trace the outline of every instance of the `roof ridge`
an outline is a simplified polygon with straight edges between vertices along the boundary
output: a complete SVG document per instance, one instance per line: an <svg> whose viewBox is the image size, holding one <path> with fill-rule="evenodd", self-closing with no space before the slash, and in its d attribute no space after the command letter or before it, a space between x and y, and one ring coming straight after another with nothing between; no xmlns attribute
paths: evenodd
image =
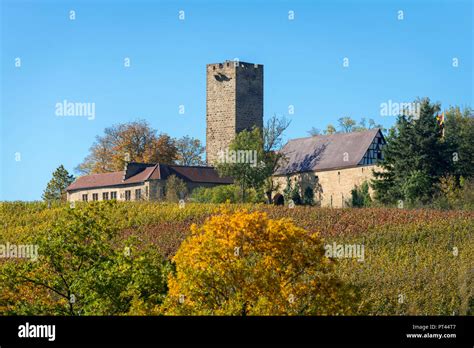
<svg viewBox="0 0 474 348"><path fill-rule="evenodd" d="M158 167L159 167L159 163L157 163L153 166L153 170L151 170L150 174L143 180L146 181L150 179L150 178Z"/></svg>
<svg viewBox="0 0 474 348"><path fill-rule="evenodd" d="M311 139L321 137L327 137L340 135L341 136L352 134L364 133L369 132L380 131L380 128L372 128L370 129L358 131L346 132L339 132L331 134L320 134L312 136L302 137L289 139L288 142L299 140Z"/></svg>

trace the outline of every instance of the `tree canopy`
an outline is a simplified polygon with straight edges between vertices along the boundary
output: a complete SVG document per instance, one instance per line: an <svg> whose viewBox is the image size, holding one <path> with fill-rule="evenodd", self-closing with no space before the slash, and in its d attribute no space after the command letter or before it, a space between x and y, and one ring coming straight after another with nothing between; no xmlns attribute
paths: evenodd
<svg viewBox="0 0 474 348"><path fill-rule="evenodd" d="M46 188L44 191L42 198L46 201L66 201L66 188L75 180L73 175L70 175L68 171L63 167L65 166L61 165L53 172L52 178L48 183Z"/></svg>
<svg viewBox="0 0 474 348"><path fill-rule="evenodd" d="M469 178L473 176L474 125L470 109L463 113L457 108L452 108L446 112L446 121L443 126L437 117L440 113L440 104L431 103L429 98L418 100L420 104L420 114L416 118L412 115L399 115L396 124L389 132L387 139L387 144L383 150L383 160L379 163L383 170L375 172L375 179L373 183L377 200L383 203L394 203L398 201L413 203L429 203L438 191L438 185L442 177L454 175L458 178Z"/></svg>
<svg viewBox="0 0 474 348"><path fill-rule="evenodd" d="M82 163L76 167L76 171L81 174L90 174L122 171L126 162L156 163L188 165L203 165L202 156L204 152L204 148L199 140L188 136L185 136L179 139L175 139L164 133L159 133L154 129L144 120L114 125L105 129L103 135L97 136L95 142L91 147L87 156Z"/></svg>

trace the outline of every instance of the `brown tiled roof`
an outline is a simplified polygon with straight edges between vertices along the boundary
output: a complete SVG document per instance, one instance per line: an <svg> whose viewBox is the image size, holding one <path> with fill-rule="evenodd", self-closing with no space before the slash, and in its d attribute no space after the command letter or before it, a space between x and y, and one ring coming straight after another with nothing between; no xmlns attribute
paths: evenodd
<svg viewBox="0 0 474 348"><path fill-rule="evenodd" d="M121 171L109 173L95 174L87 175L77 178L75 182L68 186L66 190L70 191L88 188L106 187L140 183L148 180L165 179L170 175L175 175L185 181L191 182L202 183L229 184L233 182L231 178L221 178L213 167L187 166L157 164L148 166L136 174L124 180L125 171Z"/></svg>
<svg viewBox="0 0 474 348"><path fill-rule="evenodd" d="M309 171L321 171L333 169L357 166L365 154L377 134L380 130L378 128L365 131L346 133L340 133L329 135L321 135L290 140L281 150L286 157L286 161L282 161L280 167L275 174L280 175ZM347 152L347 156L343 155Z"/></svg>
<svg viewBox="0 0 474 348"><path fill-rule="evenodd" d="M204 183L216 183L229 184L233 182L232 178L226 177L219 177L217 171L212 167L186 166L169 165L167 166L170 171L167 175L171 175L173 174L181 178L186 181Z"/></svg>

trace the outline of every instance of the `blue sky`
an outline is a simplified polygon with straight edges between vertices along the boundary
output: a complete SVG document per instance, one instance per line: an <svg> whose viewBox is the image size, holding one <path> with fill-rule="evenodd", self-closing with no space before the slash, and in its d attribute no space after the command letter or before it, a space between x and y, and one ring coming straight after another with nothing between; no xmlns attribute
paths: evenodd
<svg viewBox="0 0 474 348"><path fill-rule="evenodd" d="M286 138L304 137L311 127L323 128L343 116L372 118L387 127L393 125L395 116L380 116L380 104L386 102L410 102L419 97L429 97L446 107L450 105L473 106L473 69L472 65L473 23L472 1L451 0L443 1L398 0L394 1L296 1L177 1L43 1L1 0L1 35L0 200L38 200L55 169L62 164L71 172L85 157L96 136L113 124L145 119L157 130L178 138L187 134L205 141L205 65L235 58L248 62L263 64L265 68L265 119L274 114L285 115L292 121ZM55 113L55 104L64 101L96 103L95 119L89 120L85 117L58 117ZM130 58L131 67L123 67L126 56ZM343 58L349 58L349 67L343 67ZM185 114L179 114L179 105L185 105ZM288 115L289 104L294 106L294 114ZM75 20L68 19L72 9L76 14ZM185 20L178 19L180 10L184 11ZM288 11L294 11L294 20L289 20ZM21 58L21 67L15 67L16 58ZM453 57L458 59L458 67L453 67ZM403 20L399 20L399 11L403 11Z"/></svg>

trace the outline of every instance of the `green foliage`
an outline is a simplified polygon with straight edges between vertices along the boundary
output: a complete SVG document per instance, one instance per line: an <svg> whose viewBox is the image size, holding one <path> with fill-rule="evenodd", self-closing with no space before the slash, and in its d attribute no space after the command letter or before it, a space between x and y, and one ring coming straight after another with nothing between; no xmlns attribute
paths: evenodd
<svg viewBox="0 0 474 348"><path fill-rule="evenodd" d="M351 132L365 131L366 130L377 128L381 129L381 131L384 131L384 127L380 124L377 124L373 119L369 119L368 126L365 118L361 119L358 124L355 120L350 117L340 117L338 121L340 132L346 133ZM333 134L338 133L337 129L331 124L328 124L326 128L323 132L323 134ZM322 134L318 128L313 127L307 132L312 136L316 136Z"/></svg>
<svg viewBox="0 0 474 348"><path fill-rule="evenodd" d="M270 175L264 161L265 156L263 138L261 132L258 128L253 128L252 131L245 130L237 134L235 138L230 145L228 150L237 153L240 151L245 151L255 156L254 163L250 163L250 161L238 161L236 162L224 160L217 160L216 169L220 176L225 176L232 177L236 183L240 186L242 194L242 202L246 201L245 195L248 188L252 188L259 191L263 186L265 181Z"/></svg>
<svg viewBox="0 0 474 348"><path fill-rule="evenodd" d="M440 177L450 171L450 163L446 154L447 146L442 140L442 132L436 120L436 115L440 109L439 105L430 103L429 99L424 99L417 101L421 104L419 118L415 119L411 116L400 115L395 126L388 135L388 142L383 151L384 159L379 163L384 171L374 172L375 178L373 184L376 194L376 199L385 204L392 204L399 200L411 202L419 201L423 202L434 195L436 185Z"/></svg>
<svg viewBox="0 0 474 348"><path fill-rule="evenodd" d="M183 199L187 196L188 192L186 183L175 175L170 175L166 181L165 188L165 192L166 200L170 202L177 202L181 199Z"/></svg>
<svg viewBox="0 0 474 348"><path fill-rule="evenodd" d="M242 202L242 195L241 188L236 185L221 185L210 188L199 187L193 190L191 195L191 199L193 202L204 203L235 203ZM246 189L245 199L244 197L246 203L264 203L264 198L262 193L258 193L256 190L252 189Z"/></svg>
<svg viewBox="0 0 474 348"><path fill-rule="evenodd" d="M368 207L370 206L372 201L369 192L369 184L365 181L364 181L361 186L357 186L353 189L351 191L351 197L350 206L359 208L362 207Z"/></svg>
<svg viewBox="0 0 474 348"><path fill-rule="evenodd" d="M432 189L432 182L429 176L424 172L420 170L413 170L404 178L401 187L403 195L405 199L409 204L414 205L419 202L422 203L426 203L431 199L430 193Z"/></svg>
<svg viewBox="0 0 474 348"><path fill-rule="evenodd" d="M440 209L474 210L474 179L467 180L462 177L458 181L455 175L442 177L438 186L440 191L433 202L433 207Z"/></svg>
<svg viewBox="0 0 474 348"><path fill-rule="evenodd" d="M458 107L452 107L446 112L445 123L445 135L444 139L447 146L447 156L452 166L450 173L455 176L458 181L461 177L468 178L474 178L474 113L472 109L468 108L462 110Z"/></svg>
<svg viewBox="0 0 474 348"><path fill-rule="evenodd" d="M46 188L44 191L42 198L46 201L65 201L67 197L66 188L75 181L74 176L69 174L62 164L55 171L52 175L52 179L48 183Z"/></svg>
<svg viewBox="0 0 474 348"><path fill-rule="evenodd" d="M121 246L117 245L117 227L110 218L117 203L109 202L95 202L72 209L67 209L44 231L33 237L30 242L38 246L39 257L36 261L27 259L17 262L13 259L4 263L1 268L0 279L4 287L19 297L12 304L8 305L6 311L12 314L40 315L44 314L67 315L114 315L140 312L160 304L166 292L166 275L169 271L169 265L154 250L145 248L135 255L138 245L134 237L128 240Z"/></svg>
<svg viewBox="0 0 474 348"><path fill-rule="evenodd" d="M304 191L303 195L302 204L305 205L309 205L311 206L315 204L314 199L314 192L313 188L308 186Z"/></svg>
<svg viewBox="0 0 474 348"><path fill-rule="evenodd" d="M342 132L346 133L354 131L353 130L353 129L356 125L356 121L349 117L343 117L338 119L338 122Z"/></svg>
<svg viewBox="0 0 474 348"><path fill-rule="evenodd" d="M300 192L301 190L299 182L295 181L293 185L292 181L288 175L287 178L287 183L285 189L283 190L283 194L285 201L285 202L289 202L291 200L295 205L299 205L303 204Z"/></svg>

